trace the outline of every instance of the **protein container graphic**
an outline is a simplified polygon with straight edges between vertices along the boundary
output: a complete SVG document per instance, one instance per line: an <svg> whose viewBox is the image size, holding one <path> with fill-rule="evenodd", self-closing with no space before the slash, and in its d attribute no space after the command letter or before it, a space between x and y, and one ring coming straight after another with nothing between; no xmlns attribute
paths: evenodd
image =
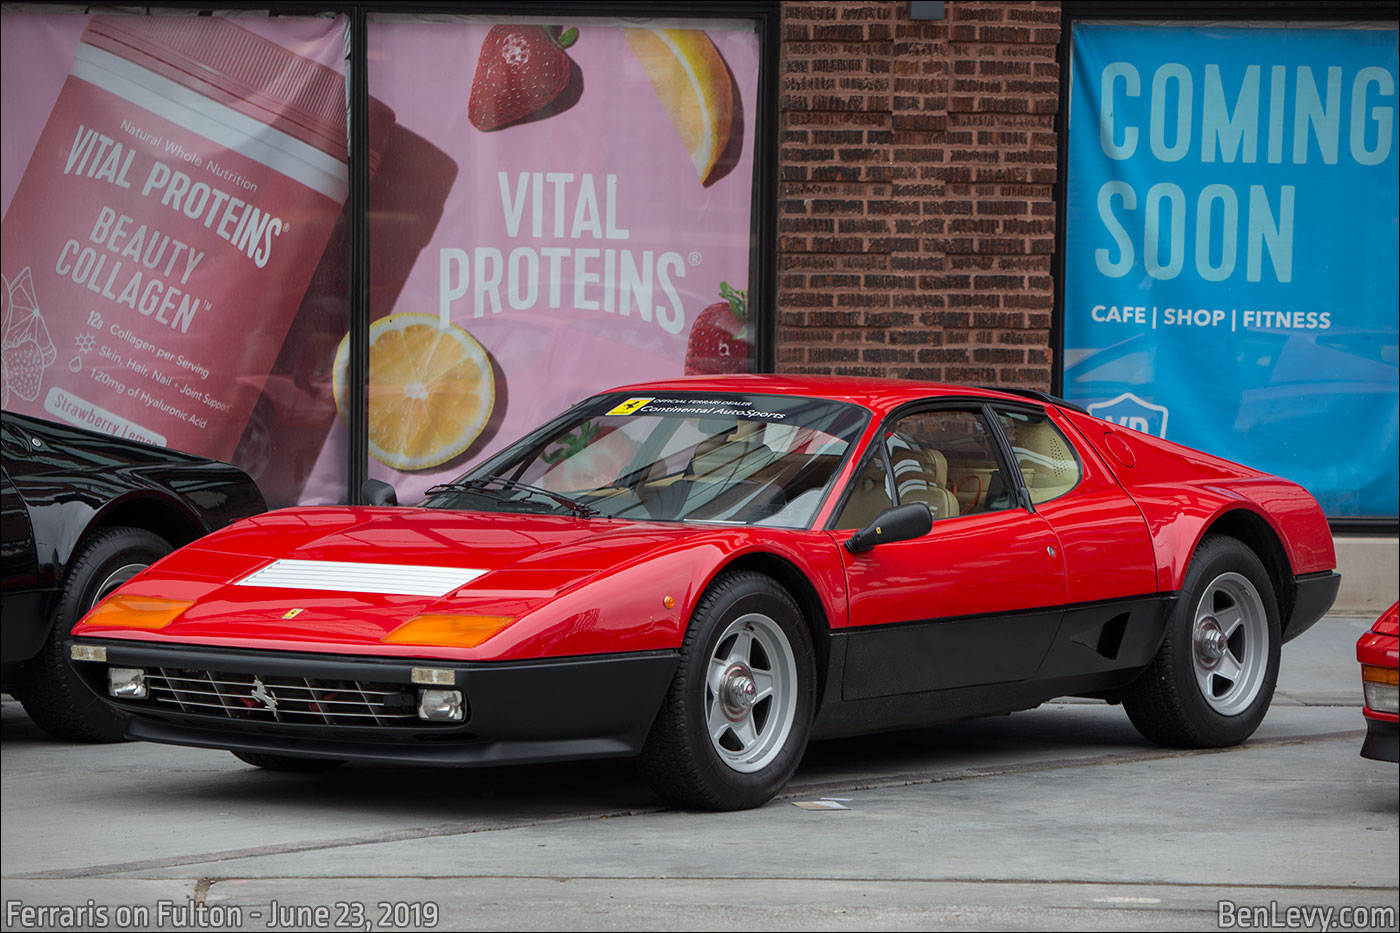
<svg viewBox="0 0 1400 933"><path fill-rule="evenodd" d="M5 408L223 459L231 458L342 212L348 189L345 80L340 74L218 17L102 16L92 18L3 222ZM381 143L393 121L387 108L372 100L371 134ZM379 147L372 138L371 168Z"/></svg>

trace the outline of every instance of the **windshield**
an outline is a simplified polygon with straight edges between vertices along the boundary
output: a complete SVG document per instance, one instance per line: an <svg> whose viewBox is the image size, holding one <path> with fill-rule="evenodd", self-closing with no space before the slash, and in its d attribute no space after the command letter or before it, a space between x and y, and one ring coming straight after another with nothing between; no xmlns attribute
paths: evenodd
<svg viewBox="0 0 1400 933"><path fill-rule="evenodd" d="M788 527L809 526L837 469L866 422L867 412L851 404L804 398L726 393L635 397L612 394L587 401L450 484L429 490L428 507L589 515L626 519L672 521L710 521Z"/></svg>

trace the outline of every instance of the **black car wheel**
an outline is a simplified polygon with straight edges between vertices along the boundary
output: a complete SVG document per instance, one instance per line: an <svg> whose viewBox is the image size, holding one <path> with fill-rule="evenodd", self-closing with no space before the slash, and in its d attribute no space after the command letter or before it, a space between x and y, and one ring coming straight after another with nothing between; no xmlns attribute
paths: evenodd
<svg viewBox="0 0 1400 933"><path fill-rule="evenodd" d="M771 578L752 572L733 572L719 577L700 599L684 642L680 665L641 753L640 764L644 777L663 798L682 806L720 810L735 810L759 806L771 799L790 779L805 750L815 703L815 665L809 633L791 596Z"/></svg>
<svg viewBox="0 0 1400 933"><path fill-rule="evenodd" d="M323 758L309 758L274 754L233 750L231 753L240 760L259 768L274 771L296 773L308 773L332 770L346 763L345 759Z"/></svg>
<svg viewBox="0 0 1400 933"><path fill-rule="evenodd" d="M1179 747L1219 747L1238 744L1253 734L1267 711L1274 692L1279 667L1281 628L1276 596L1267 572L1254 552L1233 537L1205 536L1192 558L1181 595L1168 623L1165 637L1154 660L1124 694L1123 703L1132 723L1144 737L1160 744Z"/></svg>
<svg viewBox="0 0 1400 933"><path fill-rule="evenodd" d="M77 622L102 598L173 549L166 540L151 532L133 527L111 527L98 531L85 541L69 564L46 642L35 657L26 662L18 678L16 694L33 723L57 739L82 742L116 742L124 739L127 716L104 705L80 679L65 654L63 643Z"/></svg>

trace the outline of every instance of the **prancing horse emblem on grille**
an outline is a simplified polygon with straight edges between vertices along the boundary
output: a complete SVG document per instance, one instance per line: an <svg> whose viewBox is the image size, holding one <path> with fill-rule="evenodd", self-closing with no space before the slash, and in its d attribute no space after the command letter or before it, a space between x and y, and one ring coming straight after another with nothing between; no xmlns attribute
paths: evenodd
<svg viewBox="0 0 1400 933"><path fill-rule="evenodd" d="M253 686L251 692L251 697L257 700L265 706L269 711L276 712L278 703L276 697L267 688L259 678L255 677L253 682Z"/></svg>

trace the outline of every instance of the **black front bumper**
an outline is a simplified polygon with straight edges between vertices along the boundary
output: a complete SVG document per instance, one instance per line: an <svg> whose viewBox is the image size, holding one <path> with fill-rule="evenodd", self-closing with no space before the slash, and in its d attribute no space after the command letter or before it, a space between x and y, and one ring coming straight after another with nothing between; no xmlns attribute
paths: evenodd
<svg viewBox="0 0 1400 933"><path fill-rule="evenodd" d="M1383 761L1400 762L1400 724L1393 722L1366 717L1367 734L1360 752L1361 757Z"/></svg>
<svg viewBox="0 0 1400 933"><path fill-rule="evenodd" d="M679 663L675 651L663 651L510 662L455 662L438 659L379 658L190 647L150 646L129 642L80 639L76 644L105 646L107 662L73 662L91 688L108 704L131 714L128 737L161 743L300 756L465 766L637 755ZM149 700L114 700L106 695L106 668L183 669L298 678L370 682L418 690L411 676L414 667L452 670L455 683L446 686L463 691L469 711L464 723L410 721L405 725L383 726L268 721L233 718L217 710L196 711Z"/></svg>

